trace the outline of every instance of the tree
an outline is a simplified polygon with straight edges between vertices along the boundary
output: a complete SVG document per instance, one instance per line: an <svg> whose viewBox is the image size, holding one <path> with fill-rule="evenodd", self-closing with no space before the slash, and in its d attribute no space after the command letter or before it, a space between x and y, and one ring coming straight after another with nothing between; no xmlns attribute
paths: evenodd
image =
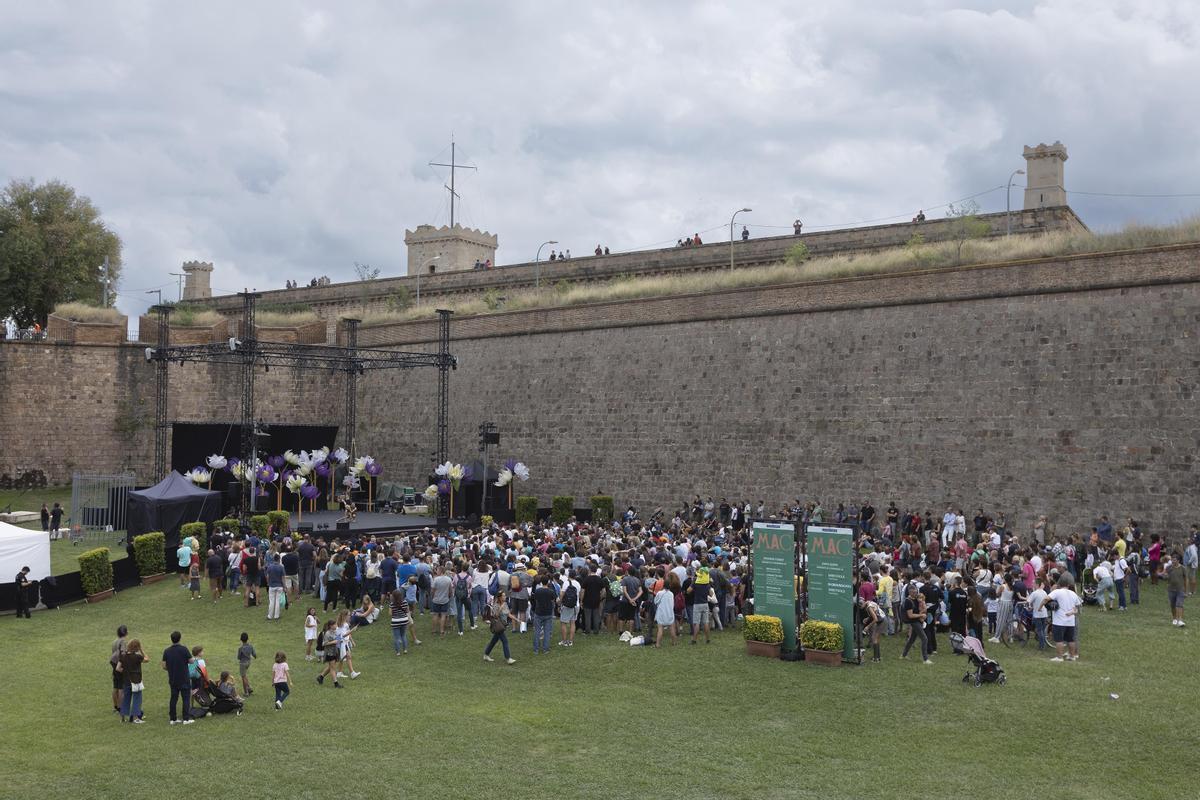
<svg viewBox="0 0 1200 800"><path fill-rule="evenodd" d="M60 303L72 301L100 304L104 296L101 266L108 256L110 287L115 288L121 265L121 240L101 220L99 211L88 198L77 195L73 188L57 180L37 185L30 179L12 181L0 194L0 318L11 316L18 326L27 327L37 322L44 325L51 310Z"/></svg>
<svg viewBox="0 0 1200 800"><path fill-rule="evenodd" d="M380 268L376 268L364 263L354 262L354 268L360 283L360 289L362 313L366 314L368 302L373 293L373 283L379 276L381 272Z"/></svg>
<svg viewBox="0 0 1200 800"><path fill-rule="evenodd" d="M810 252L807 246L803 242L793 245L788 251L786 257L786 262L790 265L795 266L799 266L810 258Z"/></svg>
<svg viewBox="0 0 1200 800"><path fill-rule="evenodd" d="M977 216L979 206L972 200L955 207L953 203L948 206L947 218L951 220L950 229L950 238L956 245L956 263L961 265L963 248L967 241L984 237L992 230L990 224Z"/></svg>

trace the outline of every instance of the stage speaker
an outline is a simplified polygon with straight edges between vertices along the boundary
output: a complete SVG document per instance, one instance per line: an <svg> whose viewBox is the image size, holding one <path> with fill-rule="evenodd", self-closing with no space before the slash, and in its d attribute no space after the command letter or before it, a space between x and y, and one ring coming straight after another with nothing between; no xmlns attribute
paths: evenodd
<svg viewBox="0 0 1200 800"><path fill-rule="evenodd" d="M341 531L350 531L350 525L348 521L340 521L336 523L336 530Z"/></svg>
<svg viewBox="0 0 1200 800"><path fill-rule="evenodd" d="M314 526L310 523L306 524L299 524L296 529L298 534L302 535L307 534L312 534L314 531Z"/></svg>

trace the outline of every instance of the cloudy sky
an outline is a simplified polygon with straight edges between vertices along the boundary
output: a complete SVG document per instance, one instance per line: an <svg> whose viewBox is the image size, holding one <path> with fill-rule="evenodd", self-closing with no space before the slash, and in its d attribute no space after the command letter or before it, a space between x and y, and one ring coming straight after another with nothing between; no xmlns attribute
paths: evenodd
<svg viewBox="0 0 1200 800"><path fill-rule="evenodd" d="M447 171L427 164L447 158L452 135L475 172L460 173L461 221L500 235L499 264L531 260L541 241L555 238L580 255L603 243L616 251L663 245L695 230L720 239L732 211L748 204L753 233L767 236L801 216L809 229L943 212L942 203L978 193L982 210L1004 210L1007 175L1023 165L1021 146L1059 139L1068 145L1067 189L1121 195L1200 194L1200 3L1091 0L1028 2L575 2L38 2L0 0L0 178L62 179L93 200L125 242L120 308L135 313L154 299L143 291L156 286L173 299L182 260L212 260L217 290L264 289L322 274L348 281L356 261L403 273L405 227L448 222ZM1200 212L1200 197L1115 197L1073 193L1070 203L1094 229L1112 228L1130 221L1168 222Z"/></svg>

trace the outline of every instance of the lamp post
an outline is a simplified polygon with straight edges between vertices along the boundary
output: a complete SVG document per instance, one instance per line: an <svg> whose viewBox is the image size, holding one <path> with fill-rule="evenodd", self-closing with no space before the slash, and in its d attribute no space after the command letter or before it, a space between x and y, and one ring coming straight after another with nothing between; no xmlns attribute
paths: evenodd
<svg viewBox="0 0 1200 800"><path fill-rule="evenodd" d="M1019 174L1022 175L1026 174L1024 169L1017 169L1010 175L1007 186L1006 197L1006 236L1011 236L1011 188L1014 177Z"/></svg>
<svg viewBox="0 0 1200 800"><path fill-rule="evenodd" d="M541 244L538 249L535 258L535 289L540 288L540 253L543 247L550 245L557 244L558 240L550 240Z"/></svg>
<svg viewBox="0 0 1200 800"><path fill-rule="evenodd" d="M416 305L420 307L420 281L421 275L425 268L440 260L440 254L439 256L435 256L421 265L416 275L417 279L416 284Z"/></svg>
<svg viewBox="0 0 1200 800"><path fill-rule="evenodd" d="M734 266L734 222L738 213L747 213L753 210L749 208L743 208L735 211L731 217L730 226L730 270L732 273Z"/></svg>

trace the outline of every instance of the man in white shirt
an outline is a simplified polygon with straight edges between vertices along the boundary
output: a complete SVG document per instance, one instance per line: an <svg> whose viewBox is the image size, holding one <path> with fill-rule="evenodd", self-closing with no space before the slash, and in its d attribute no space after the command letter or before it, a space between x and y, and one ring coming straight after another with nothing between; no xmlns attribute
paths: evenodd
<svg viewBox="0 0 1200 800"><path fill-rule="evenodd" d="M1112 577L1116 590L1118 601L1118 608L1121 612L1126 610L1126 601L1125 586L1129 567L1127 561L1122 557L1116 556L1115 552L1110 555L1109 562L1112 572Z"/></svg>
<svg viewBox="0 0 1200 800"><path fill-rule="evenodd" d="M956 532L956 516L952 507L948 506L943 516L940 534L942 549L948 549L953 545L955 530Z"/></svg>
<svg viewBox="0 0 1200 800"><path fill-rule="evenodd" d="M1043 584L1039 583L1029 596L1028 600L1029 606L1032 610L1032 618L1037 636L1038 650L1044 650L1047 646L1047 626L1049 614L1043 606L1043 602L1048 595Z"/></svg>
<svg viewBox="0 0 1200 800"><path fill-rule="evenodd" d="M1040 609L1048 607L1053 603L1051 620L1057 655L1051 662L1078 661L1078 650L1076 618L1082 605L1082 601L1073 589L1073 581L1069 574L1062 574L1057 583L1057 587L1044 598L1039 605Z"/></svg>
<svg viewBox="0 0 1200 800"><path fill-rule="evenodd" d="M1097 601L1103 610L1108 611L1115 603L1115 590L1111 568L1108 560L1100 559L1093 567L1092 575L1097 584L1096 595Z"/></svg>

